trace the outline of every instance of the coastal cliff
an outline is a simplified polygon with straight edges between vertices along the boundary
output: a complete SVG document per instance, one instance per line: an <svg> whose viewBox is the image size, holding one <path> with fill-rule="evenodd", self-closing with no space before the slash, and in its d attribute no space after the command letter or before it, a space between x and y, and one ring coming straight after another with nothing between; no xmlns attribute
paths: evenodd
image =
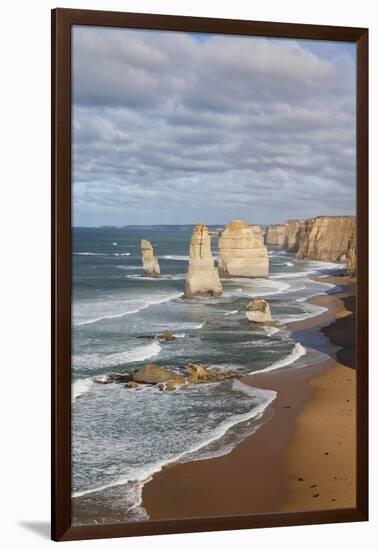
<svg viewBox="0 0 378 550"><path fill-rule="evenodd" d="M355 277L356 275L357 270L356 259L356 235L355 228L354 228L350 239L348 243L348 249L346 255L346 260L348 273L349 277Z"/></svg>
<svg viewBox="0 0 378 550"><path fill-rule="evenodd" d="M151 242L142 238L141 242L142 262L143 262L144 276L155 277L160 277L160 267L157 259L154 255L153 248Z"/></svg>
<svg viewBox="0 0 378 550"><path fill-rule="evenodd" d="M267 277L269 270L269 260L267 250L264 244L260 226L254 225L250 226L241 220L234 220L226 226L219 240L219 256L218 265L220 275L225 277L229 276L242 277Z"/></svg>
<svg viewBox="0 0 378 550"><path fill-rule="evenodd" d="M214 259L211 252L211 238L209 234L207 226L202 224L197 224L194 228L190 243L189 262L188 271L186 275L186 281L184 295L187 298L199 295L220 296L223 291L217 268L214 265Z"/></svg>
<svg viewBox="0 0 378 550"><path fill-rule="evenodd" d="M305 221L306 220L291 219L286 222L286 233L282 247L289 252L295 253L298 251L299 241L299 232Z"/></svg>
<svg viewBox="0 0 378 550"><path fill-rule="evenodd" d="M265 244L283 246L286 238L287 230L286 224L278 224L274 225L269 225L266 229L264 240L265 240Z"/></svg>
<svg viewBox="0 0 378 550"><path fill-rule="evenodd" d="M355 216L319 216L319 217L308 219L301 223L298 234L298 249L296 255L300 258L304 258L322 261L346 261L347 256L355 225Z"/></svg>

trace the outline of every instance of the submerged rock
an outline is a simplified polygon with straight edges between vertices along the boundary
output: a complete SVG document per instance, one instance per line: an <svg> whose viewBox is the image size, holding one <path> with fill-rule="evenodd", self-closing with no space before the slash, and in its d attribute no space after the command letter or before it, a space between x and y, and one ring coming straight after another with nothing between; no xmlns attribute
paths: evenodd
<svg viewBox="0 0 378 550"><path fill-rule="evenodd" d="M176 389L176 383L172 381L168 381L165 383L158 384L159 389L162 391L172 391Z"/></svg>
<svg viewBox="0 0 378 550"><path fill-rule="evenodd" d="M151 242L142 238L141 243L142 259L144 272L144 276L155 277L160 277L160 267L157 259L154 255L153 248Z"/></svg>
<svg viewBox="0 0 378 550"><path fill-rule="evenodd" d="M125 387L133 389L137 389L139 386L140 385L136 382L131 380L125 385Z"/></svg>
<svg viewBox="0 0 378 550"><path fill-rule="evenodd" d="M209 382L217 382L225 380L229 378L233 378L237 375L231 370L227 370L223 371L221 369L214 367L215 368L210 368L199 365L190 362L187 366L187 370L189 374L188 378L188 382L194 384Z"/></svg>
<svg viewBox="0 0 378 550"><path fill-rule="evenodd" d="M214 259L211 252L211 239L209 235L207 226L202 224L197 224L193 231L190 244L189 265L186 280L184 295L187 299L196 296L218 296L222 294L223 290L217 269L214 265Z"/></svg>
<svg viewBox="0 0 378 550"><path fill-rule="evenodd" d="M270 307L267 301L263 299L255 299L248 304L247 307L246 318L247 316L248 321L258 323L272 323L272 318L271 314Z"/></svg>
<svg viewBox="0 0 378 550"><path fill-rule="evenodd" d="M167 342L170 341L176 340L176 338L172 332L168 330L167 330L157 337L159 340L163 340Z"/></svg>
<svg viewBox="0 0 378 550"><path fill-rule="evenodd" d="M226 226L219 240L219 252L220 256L218 262L219 273L223 277L267 277L269 272L269 259L267 250L264 244L262 232L260 227L256 225L251 226L240 220L234 220Z"/></svg>
<svg viewBox="0 0 378 550"><path fill-rule="evenodd" d="M107 384L111 384L113 381L111 377L106 375L101 375L103 376L99 376L95 377L92 379L93 383L99 384L103 384L103 385Z"/></svg>
<svg viewBox="0 0 378 550"><path fill-rule="evenodd" d="M126 374L120 373L114 373L107 375L111 380L112 381L116 383L127 383L130 379L131 376L130 373Z"/></svg>

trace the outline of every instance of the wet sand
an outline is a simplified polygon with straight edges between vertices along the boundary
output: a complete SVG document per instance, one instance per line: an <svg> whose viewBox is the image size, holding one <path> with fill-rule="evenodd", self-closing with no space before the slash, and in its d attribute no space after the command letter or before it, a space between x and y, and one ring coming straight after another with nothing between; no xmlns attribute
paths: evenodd
<svg viewBox="0 0 378 550"><path fill-rule="evenodd" d="M332 358L322 363L303 368L291 368L243 377L244 382L263 389L274 389L279 395L266 412L264 425L235 447L229 454L215 458L167 466L146 484L143 491L143 505L151 519L160 519L232 515L353 506L355 490L355 468L354 459L355 437L355 373ZM342 339L347 348L353 340L353 324L348 324L348 331L340 331L334 327L352 314L344 306L354 292L353 280L338 278L321 279L344 287L340 293L320 296L308 301L328 308L322 315L287 326L293 331L321 330L338 347ZM337 342L333 340L333 334L338 334Z"/></svg>

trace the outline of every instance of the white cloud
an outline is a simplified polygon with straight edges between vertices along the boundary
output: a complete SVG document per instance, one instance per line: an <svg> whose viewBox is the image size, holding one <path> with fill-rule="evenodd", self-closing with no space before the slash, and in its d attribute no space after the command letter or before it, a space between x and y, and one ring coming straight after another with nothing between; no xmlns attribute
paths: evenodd
<svg viewBox="0 0 378 550"><path fill-rule="evenodd" d="M330 57L320 55L322 42L309 49L304 42L258 38L215 36L203 43L190 35L177 33L77 27L74 31L73 65L74 101L73 150L74 208L75 224L164 223L191 223L201 219L210 223L224 222L235 216L262 223L277 222L289 217L354 212L355 162L355 125L354 60L343 44L330 46L324 43Z"/></svg>

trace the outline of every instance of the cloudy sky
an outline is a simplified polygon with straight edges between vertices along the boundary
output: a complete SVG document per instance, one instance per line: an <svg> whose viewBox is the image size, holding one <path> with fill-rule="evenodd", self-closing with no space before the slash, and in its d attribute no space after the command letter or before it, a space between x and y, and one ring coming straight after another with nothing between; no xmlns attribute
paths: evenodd
<svg viewBox="0 0 378 550"><path fill-rule="evenodd" d="M330 214L350 214L355 212L355 49L353 44L345 43L244 37L89 27L75 27L73 33L73 213L75 226L197 223L220 224L239 217L250 223L279 223L291 218Z"/></svg>

